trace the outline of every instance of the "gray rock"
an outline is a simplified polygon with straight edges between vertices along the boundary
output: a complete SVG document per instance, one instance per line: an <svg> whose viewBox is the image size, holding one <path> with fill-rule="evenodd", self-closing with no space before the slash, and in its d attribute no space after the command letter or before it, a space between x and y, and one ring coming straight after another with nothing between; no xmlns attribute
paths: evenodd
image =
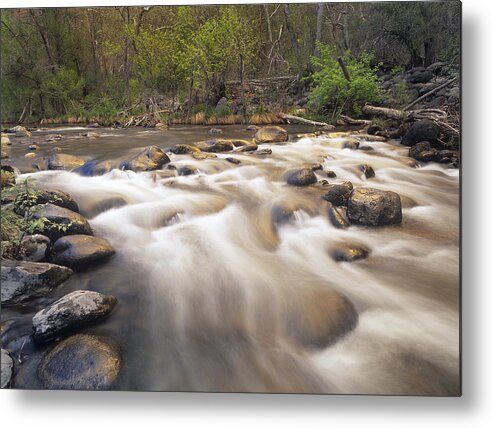
<svg viewBox="0 0 493 428"><path fill-rule="evenodd" d="M49 238L43 235L39 234L32 235L28 235L23 237L20 244L20 253L23 261L40 262L46 260L49 255L50 244L51 242Z"/></svg>
<svg viewBox="0 0 493 428"><path fill-rule="evenodd" d="M1 267L1 302L3 306L8 306L20 304L31 299L46 295L72 275L72 270L68 268L48 263L42 263L23 261L2 260Z"/></svg>
<svg viewBox="0 0 493 428"><path fill-rule="evenodd" d="M45 388L50 389L91 390L107 390L114 384L118 377L121 369L121 354L118 346L111 340L100 336L77 334L61 342L45 354L38 368L37 373Z"/></svg>
<svg viewBox="0 0 493 428"><path fill-rule="evenodd" d="M272 149L268 148L263 149L257 150L252 154L254 154L260 156L271 155L272 153Z"/></svg>
<svg viewBox="0 0 493 428"><path fill-rule="evenodd" d="M315 174L311 168L300 168L302 169L295 170L288 173L286 180L289 185L296 186L307 186L316 183L317 179Z"/></svg>
<svg viewBox="0 0 493 428"><path fill-rule="evenodd" d="M326 172L327 177L330 178L336 178L337 176L335 172L331 170L330 170Z"/></svg>
<svg viewBox="0 0 493 428"><path fill-rule="evenodd" d="M36 189L35 195L36 197L34 204L38 205L47 203L61 207L72 211L78 213L79 209L78 205L69 194L58 190L52 189ZM15 212L23 217L24 211L20 206L15 206Z"/></svg>
<svg viewBox="0 0 493 428"><path fill-rule="evenodd" d="M196 142L195 145L197 148L204 152L210 152L215 153L233 151L234 147L232 140L218 139L213 139L211 140Z"/></svg>
<svg viewBox="0 0 493 428"><path fill-rule="evenodd" d="M239 159L231 157L229 157L225 159L227 161L231 163L236 165L241 164L241 161Z"/></svg>
<svg viewBox="0 0 493 428"><path fill-rule="evenodd" d="M48 170L73 170L82 166L85 162L84 160L76 156L59 153L51 155L48 159Z"/></svg>
<svg viewBox="0 0 493 428"><path fill-rule="evenodd" d="M54 243L52 251L53 261L58 264L69 267L74 270L83 270L95 264L103 262L109 259L116 252L107 240L102 238L85 235L72 235L60 238Z"/></svg>
<svg viewBox="0 0 493 428"><path fill-rule="evenodd" d="M73 332L109 314L113 310L118 300L112 296L108 296L94 291L78 290L66 295L46 308L36 313L32 319L33 325L33 338L36 343L45 343L53 340Z"/></svg>
<svg viewBox="0 0 493 428"><path fill-rule="evenodd" d="M361 164L363 165L359 165L359 168L364 174L367 179L375 177L375 173L373 169L370 165L366 164Z"/></svg>
<svg viewBox="0 0 493 428"><path fill-rule="evenodd" d="M419 161L425 162L432 161L436 160L438 156L438 150L430 146L430 143L424 141L417 144L409 148L409 156Z"/></svg>
<svg viewBox="0 0 493 428"><path fill-rule="evenodd" d="M186 144L174 144L169 150L171 153L179 155L188 154L190 154L194 152L200 152L200 150L196 147Z"/></svg>
<svg viewBox="0 0 493 428"><path fill-rule="evenodd" d="M199 171L195 168L188 166L183 166L178 169L178 175L181 176L185 176L197 174Z"/></svg>
<svg viewBox="0 0 493 428"><path fill-rule="evenodd" d="M354 150L358 149L358 148L360 144L358 140L354 139L347 139L343 144L343 148L348 149Z"/></svg>
<svg viewBox="0 0 493 428"><path fill-rule="evenodd" d="M352 223L370 226L377 226L395 224L400 224L402 221L402 209L400 196L396 192L387 191L371 188L360 188L352 191L348 201L348 206L347 215L350 222Z"/></svg>
<svg viewBox="0 0 493 428"><path fill-rule="evenodd" d="M424 141L428 141L432 146L436 145L440 136L440 130L437 124L430 120L425 119L413 123L408 129L401 139L401 144L408 146L412 146L420 142Z"/></svg>
<svg viewBox="0 0 493 428"><path fill-rule="evenodd" d="M28 146L29 150L35 150L39 149L39 145L33 144Z"/></svg>
<svg viewBox="0 0 493 428"><path fill-rule="evenodd" d="M13 374L13 361L10 355L6 350L2 348L1 351L1 366L0 389L8 388L10 386Z"/></svg>
<svg viewBox="0 0 493 428"><path fill-rule="evenodd" d="M339 229L343 229L349 227L350 225L349 223L339 209L335 207L329 207L328 212L328 216L329 220L333 226Z"/></svg>
<svg viewBox="0 0 493 428"><path fill-rule="evenodd" d="M81 215L68 209L51 204L45 204L32 215L34 219L46 218L46 219L58 226L46 226L42 232L45 235L54 241L62 236L69 235L76 235L80 234L85 235L93 235L92 230L87 220ZM62 226L65 230L59 228Z"/></svg>
<svg viewBox="0 0 493 428"><path fill-rule="evenodd" d="M254 137L257 143L265 143L284 142L288 140L288 132L284 128L277 126L267 126L259 129Z"/></svg>
<svg viewBox="0 0 493 428"><path fill-rule="evenodd" d="M228 106L228 101L226 97L223 97L217 102L216 107L217 108L222 108Z"/></svg>
<svg viewBox="0 0 493 428"><path fill-rule="evenodd" d="M210 135L211 134L219 134L223 132L222 129L213 127L209 130Z"/></svg>
<svg viewBox="0 0 493 428"><path fill-rule="evenodd" d="M350 194L353 189L353 186L351 182L344 182L340 184L332 184L328 185L328 192L321 197L335 206L345 206L347 203Z"/></svg>
<svg viewBox="0 0 493 428"><path fill-rule="evenodd" d="M165 164L170 162L170 160L166 153L163 150L156 146L148 146L136 155L129 159L122 162L120 166L122 170L130 170L138 172L141 171L150 171L155 170L161 168Z"/></svg>

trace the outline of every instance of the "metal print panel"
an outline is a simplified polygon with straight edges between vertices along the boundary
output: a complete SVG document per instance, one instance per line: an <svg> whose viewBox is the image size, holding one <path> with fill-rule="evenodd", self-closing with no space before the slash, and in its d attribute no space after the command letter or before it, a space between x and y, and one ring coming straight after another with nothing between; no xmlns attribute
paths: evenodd
<svg viewBox="0 0 493 428"><path fill-rule="evenodd" d="M389 2L1 9L1 345L1 388L46 389L460 396L460 2Z"/></svg>

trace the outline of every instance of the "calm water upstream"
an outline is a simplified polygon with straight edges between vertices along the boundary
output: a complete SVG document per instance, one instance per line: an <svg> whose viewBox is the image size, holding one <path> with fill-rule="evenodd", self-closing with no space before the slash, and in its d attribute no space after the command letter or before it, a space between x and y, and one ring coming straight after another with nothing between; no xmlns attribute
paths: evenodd
<svg viewBox="0 0 493 428"><path fill-rule="evenodd" d="M416 169L406 164L407 149L395 143L367 142L374 152L342 149L343 139L320 136L277 145L260 145L272 149L272 155L219 154L217 159L197 160L188 155L170 155L171 162L178 167L186 165L200 170L196 175L168 177L158 171L145 173L114 170L102 176L87 177L64 171L36 172L30 175L41 185L70 192L98 235L108 239L118 253L108 263L84 273L74 275L52 295L22 310L2 310L6 339L30 333L32 314L53 300L75 289L89 289L116 296L120 302L114 312L104 321L88 330L115 337L123 349L123 370L116 389L163 390L410 394L457 395L459 388L459 171L434 163ZM368 186L400 193L403 204L403 224L397 227L337 229L329 222L321 184L299 189L285 184L284 175L288 169L319 162L325 171L316 171L317 177L333 183L350 180L355 187ZM102 135L95 140L77 136L82 129L61 129L64 138L59 143L38 143L37 159L50 153L55 144L64 152L95 160L117 159L152 144L164 147L211 138L204 127L185 127L164 132L152 129L94 130ZM308 335L326 310L322 297L329 290L337 290L352 300L360 318L354 330L324 349L308 347L290 333L289 325L305 325ZM39 387L34 372L42 353L29 344L23 344L24 361L16 378L16 387ZM360 243L371 250L369 258L352 263L335 262L329 252L340 243ZM26 148L13 140L12 159L27 172L36 160L23 158ZM226 127L221 137L249 138L251 134L240 127ZM357 167L365 163L373 167L377 176L367 180ZM286 222L275 222L278 211L293 213ZM23 145L42 140L42 132L37 132ZM242 162L238 166L224 160L233 156ZM327 169L335 172L338 178L326 178ZM302 130L288 127L290 134Z"/></svg>

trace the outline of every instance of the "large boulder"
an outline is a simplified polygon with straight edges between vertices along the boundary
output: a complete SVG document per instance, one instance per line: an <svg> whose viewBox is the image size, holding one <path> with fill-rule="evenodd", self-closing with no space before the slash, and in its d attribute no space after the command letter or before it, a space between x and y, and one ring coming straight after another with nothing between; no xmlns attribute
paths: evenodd
<svg viewBox="0 0 493 428"><path fill-rule="evenodd" d="M115 254L115 250L106 239L85 235L72 235L59 238L54 244L52 251L53 262L61 265L70 267L71 269L79 271L98 263L105 261Z"/></svg>
<svg viewBox="0 0 493 428"><path fill-rule="evenodd" d="M430 81L434 76L433 72L429 70L419 70L412 73L413 74L409 77L409 81L412 83L426 83Z"/></svg>
<svg viewBox="0 0 493 428"><path fill-rule="evenodd" d="M36 189L36 191L32 193L33 197L33 204L37 205L50 203L50 204L65 208L74 212L79 212L79 208L78 205L68 193L54 189ZM20 205L19 207L19 197L17 197L16 200L15 212L23 217L24 211Z"/></svg>
<svg viewBox="0 0 493 428"><path fill-rule="evenodd" d="M287 319L286 324L288 335L298 343L309 348L321 348L326 347L351 330L356 326L358 319L358 314L351 301L344 295L336 291L325 288L314 290L308 290L298 297Z"/></svg>
<svg viewBox="0 0 493 428"><path fill-rule="evenodd" d="M11 383L11 381L13 374L13 361L10 355L6 350L2 348L1 351L1 366L0 387L1 389L8 388Z"/></svg>
<svg viewBox="0 0 493 428"><path fill-rule="evenodd" d="M69 268L48 263L42 263L23 261L2 260L1 267L1 305L8 306L20 304L31 299L43 296L49 293L55 288L69 278L73 272Z"/></svg>
<svg viewBox="0 0 493 428"><path fill-rule="evenodd" d="M295 170L288 173L286 177L286 180L289 185L298 186L307 186L316 183L317 179L315 174L311 168L300 168L302 169Z"/></svg>
<svg viewBox="0 0 493 428"><path fill-rule="evenodd" d="M23 261L40 262L46 260L49 255L50 246L51 242L49 238L43 235L39 234L35 234L33 235L27 235L22 238L20 245L20 251L21 257Z"/></svg>
<svg viewBox="0 0 493 428"><path fill-rule="evenodd" d="M113 341L101 336L82 334L77 334L61 342L45 354L42 359L37 371L38 376L46 389L93 390L107 390L114 384L119 375L121 367L121 354L119 348Z"/></svg>
<svg viewBox="0 0 493 428"><path fill-rule="evenodd" d="M78 157L73 155L63 154L58 153L51 155L48 159L48 170L73 170L82 166L85 162L84 160Z"/></svg>
<svg viewBox="0 0 493 428"><path fill-rule="evenodd" d="M42 233L54 241L62 236L69 235L76 235L80 234L85 235L93 235L92 230L87 220L81 215L70 210L51 204L45 204L38 209L33 215L34 220L45 218L55 225L45 225L44 229Z"/></svg>
<svg viewBox="0 0 493 428"><path fill-rule="evenodd" d="M377 226L395 224L400 224L402 221L402 209L400 196L394 192L381 190L373 188L359 188L352 191L348 201L347 215L350 222L356 224L371 226Z"/></svg>
<svg viewBox="0 0 493 428"><path fill-rule="evenodd" d="M288 140L288 132L284 128L277 126L267 126L259 129L256 133L253 138L258 144L267 143L284 142Z"/></svg>
<svg viewBox="0 0 493 428"><path fill-rule="evenodd" d="M334 206L345 206L347 203L350 194L353 189L352 183L348 181L349 182L344 182L340 184L330 184L327 186L328 190L322 197L325 200L329 202Z"/></svg>
<svg viewBox="0 0 493 428"><path fill-rule="evenodd" d="M228 152L233 150L234 146L232 140L220 139L211 139L213 140L202 141L194 143L197 148L204 152L210 152L214 153L223 152Z"/></svg>
<svg viewBox="0 0 493 428"><path fill-rule="evenodd" d="M61 337L73 332L85 326L90 323L100 319L109 314L113 309L118 301L115 297L101 294L97 292L84 290L78 290L66 295L46 308L36 313L32 319L33 327L33 338L36 343L45 343Z"/></svg>
<svg viewBox="0 0 493 428"><path fill-rule="evenodd" d="M136 155L129 159L122 162L120 166L122 170L131 170L136 172L143 171L150 171L155 170L161 168L165 164L170 162L170 160L166 153L163 150L156 146L148 146Z"/></svg>
<svg viewBox="0 0 493 428"><path fill-rule="evenodd" d="M430 143L426 141L422 141L409 148L409 156L419 161L425 162L432 161L436 160L438 156L438 150L431 147Z"/></svg>
<svg viewBox="0 0 493 428"><path fill-rule="evenodd" d="M436 123L428 119L424 119L413 123L408 129L401 139L401 144L408 146L412 146L420 142L424 141L428 141L432 146L436 146L438 144L438 140L440 136L440 129Z"/></svg>

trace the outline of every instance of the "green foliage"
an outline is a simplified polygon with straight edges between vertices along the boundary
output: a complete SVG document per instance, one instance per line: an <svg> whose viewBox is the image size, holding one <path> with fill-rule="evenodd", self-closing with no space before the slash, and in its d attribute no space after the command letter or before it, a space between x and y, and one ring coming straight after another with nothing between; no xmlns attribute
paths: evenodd
<svg viewBox="0 0 493 428"><path fill-rule="evenodd" d="M378 79L376 73L376 68L370 65L372 58L369 54L362 54L358 60L348 52L343 56L351 81L346 80L342 71L336 59L334 49L326 45L319 44L320 57L312 57L312 62L316 69L313 75L313 85L310 95L309 107L318 113L328 115L334 120L342 113L361 113L361 108L366 104L380 101L382 94L378 84Z"/></svg>
<svg viewBox="0 0 493 428"><path fill-rule="evenodd" d="M227 105L223 105L225 106L220 106L215 108L214 113L215 116L220 117L225 117L230 115L233 113L231 108Z"/></svg>
<svg viewBox="0 0 493 428"><path fill-rule="evenodd" d="M397 84L395 86L395 93L394 97L395 101L395 106L398 107L403 107L409 104L412 100L405 80L399 80Z"/></svg>
<svg viewBox="0 0 493 428"><path fill-rule="evenodd" d="M405 71L404 67L400 65L396 66L394 66L391 70L391 74L394 76L401 73Z"/></svg>

